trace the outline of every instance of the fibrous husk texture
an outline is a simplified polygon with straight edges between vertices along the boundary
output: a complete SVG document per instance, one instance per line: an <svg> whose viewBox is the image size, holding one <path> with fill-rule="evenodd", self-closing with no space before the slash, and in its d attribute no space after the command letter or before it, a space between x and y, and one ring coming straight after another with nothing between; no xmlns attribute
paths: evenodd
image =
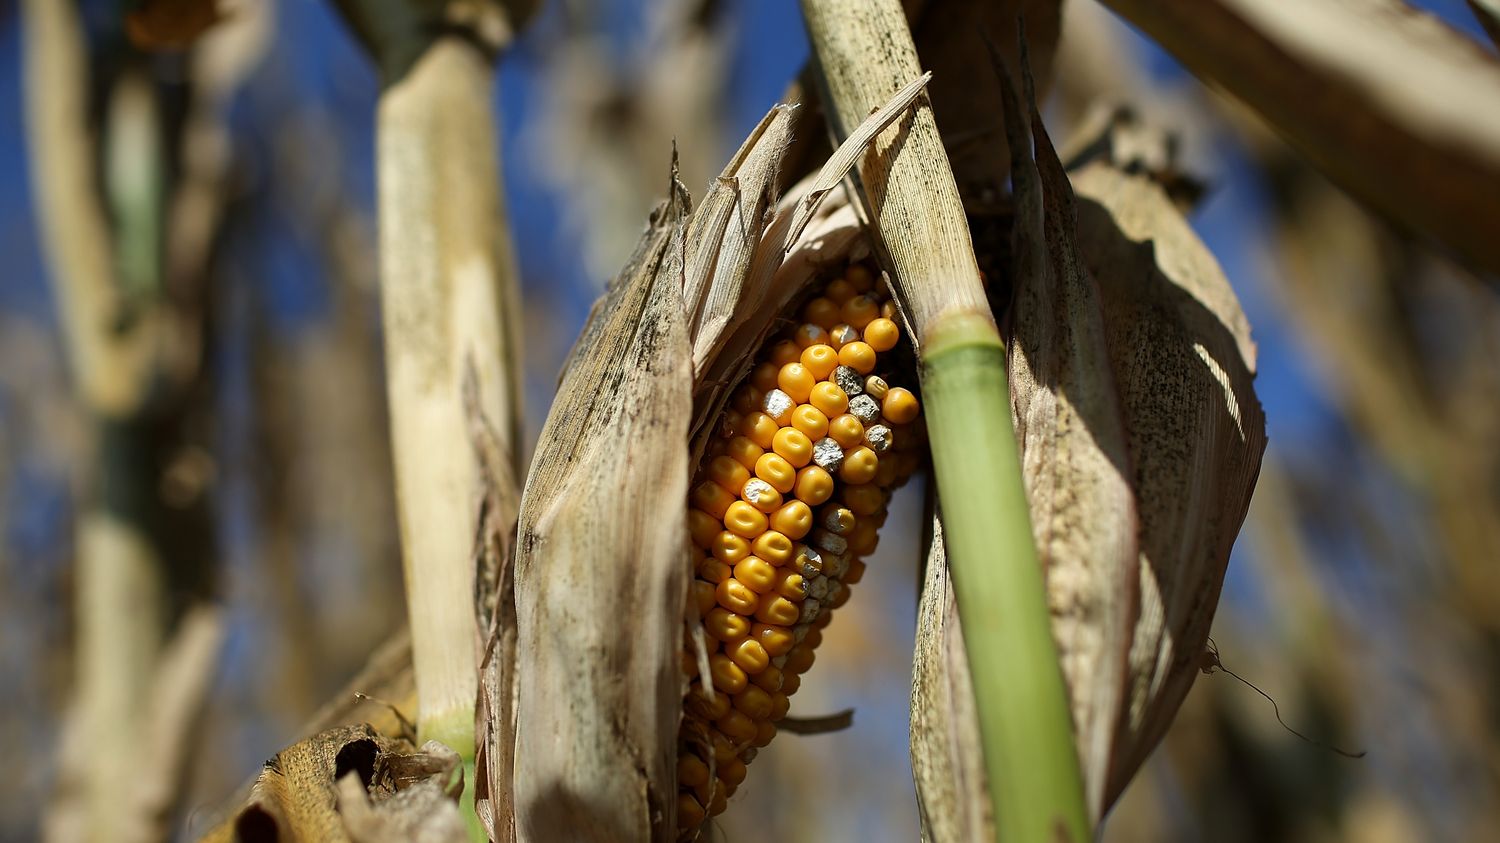
<svg viewBox="0 0 1500 843"><path fill-rule="evenodd" d="M794 247L823 248L828 216L814 214L856 157L841 149L818 176L777 204L775 179L798 112L779 105L758 126L695 210L673 171L670 199L658 208L632 259L597 304L569 359L523 493L515 556L516 668L510 689L493 687L489 711L503 723L489 730L483 753L513 762L508 777L492 763L485 772L497 839L633 841L674 839L676 741L684 687L680 669L689 571L685 500L693 462L729 385L744 373L779 312L817 268L802 260L787 263L807 270L801 275L778 272ZM869 120L877 128L888 124L921 92L921 78ZM875 131L863 129L851 143L864 144ZM858 231L852 215L841 230Z"/></svg>
<svg viewBox="0 0 1500 843"><path fill-rule="evenodd" d="M1011 270L1013 293L1007 315L1011 400L1038 557L1046 569L1053 629L1069 694L1090 812L1097 823L1166 730L1198 670L1233 542L1244 517L1265 446L1264 418L1253 388L1255 352L1246 320L1224 274L1161 187L1147 176L1127 174L1106 162L1086 164L1068 179L1036 111L1028 77L1025 101L1004 86L1015 207ZM972 807L986 801L976 722L966 704L968 672L947 576L929 571L922 602L913 697L913 754L927 840L988 839L988 811ZM929 564L944 565L939 541Z"/></svg>

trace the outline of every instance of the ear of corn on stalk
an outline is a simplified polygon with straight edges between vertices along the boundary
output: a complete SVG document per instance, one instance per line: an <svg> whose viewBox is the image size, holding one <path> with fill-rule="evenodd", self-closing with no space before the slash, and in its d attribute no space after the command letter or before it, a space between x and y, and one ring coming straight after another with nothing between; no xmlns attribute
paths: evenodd
<svg viewBox="0 0 1500 843"><path fill-rule="evenodd" d="M867 264L853 263L805 302L796 325L768 343L753 369L735 391L710 442L689 495L688 530L693 546L689 612L695 620L682 660L689 681L679 742L677 807L680 835L690 840L707 817L722 812L758 749L770 743L804 672L812 665L822 631L864 571L862 557L875 549L891 490L905 480L920 461L919 405L909 390L888 384L894 350L901 339L894 307Z"/></svg>

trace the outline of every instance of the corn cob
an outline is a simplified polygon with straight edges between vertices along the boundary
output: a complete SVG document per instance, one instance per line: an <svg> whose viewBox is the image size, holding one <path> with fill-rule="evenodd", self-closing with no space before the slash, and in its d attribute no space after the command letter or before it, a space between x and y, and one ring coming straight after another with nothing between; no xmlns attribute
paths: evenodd
<svg viewBox="0 0 1500 843"><path fill-rule="evenodd" d="M690 611L702 623L709 676L701 677L702 653L690 638L682 658L688 681L678 755L678 826L683 840L693 839L706 818L720 813L745 776L747 762L774 737L825 628L865 569L863 558L875 549L890 493L917 468L922 450L918 400L906 389L890 386L880 374L901 338L893 305L866 265L850 264L802 307L800 323L770 347L733 393L690 490L688 522L693 545Z"/></svg>

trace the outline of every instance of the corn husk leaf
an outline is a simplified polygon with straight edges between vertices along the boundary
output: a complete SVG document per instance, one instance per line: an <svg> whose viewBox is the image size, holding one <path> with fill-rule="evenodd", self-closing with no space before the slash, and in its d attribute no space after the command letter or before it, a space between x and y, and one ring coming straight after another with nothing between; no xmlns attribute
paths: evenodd
<svg viewBox="0 0 1500 843"><path fill-rule="evenodd" d="M972 684L957 607L945 551L940 518L935 518L920 597L911 700L911 761L918 793L922 841L987 841L995 839L994 815L988 792Z"/></svg>
<svg viewBox="0 0 1500 843"><path fill-rule="evenodd" d="M514 725L491 729L486 743L514 734L513 769L508 786L492 769L487 773L498 839L505 839L502 789L511 787L516 840L674 840L676 746L683 688L680 666L688 578L685 499L690 473L711 417L796 288L777 276L793 226L809 227L820 202L856 157L837 154L828 171L806 184L795 200L777 205L774 186L796 111L779 106L759 125L695 212L674 171L672 197L656 214L629 264L596 305L569 361L536 453L522 499L515 559L516 640ZM504 686L487 690L490 715L503 717ZM876 125L886 125L901 113L894 105L871 116ZM898 102L911 103L925 79L906 88ZM506 749L486 747L498 759Z"/></svg>
<svg viewBox="0 0 1500 843"><path fill-rule="evenodd" d="M307 840L382 843L387 840L464 841L468 838L456 801L462 789L462 772L456 752L432 741L418 750L405 738L383 736L368 724L332 727L291 745L268 761L236 814L201 838L206 841L265 840Z"/></svg>
<svg viewBox="0 0 1500 843"><path fill-rule="evenodd" d="M1500 217L1500 76L1500 60L1435 17L1396 0L1304 0L1294 3L1270 3L1252 0L1105 0L1106 5L1154 38L1199 77L1222 88L1256 112L1304 157L1339 185L1399 223L1451 249L1482 270L1500 272L1500 243L1493 235L1493 221Z"/></svg>
<svg viewBox="0 0 1500 843"><path fill-rule="evenodd" d="M1222 272L1161 186L1145 176L1128 175L1107 161L1089 163L1069 181L1030 101L1029 118L1010 102L1012 169L1016 200L1010 354L1012 396L1035 537L1047 573L1054 630L1067 679L1091 814L1102 817L1168 726L1197 672L1232 544L1244 517L1265 445L1264 419L1251 384L1256 356L1247 323ZM922 596L913 702L913 747L935 757L922 758L917 787L925 818L952 817L945 805L987 802L974 722L940 692L962 688L968 666L956 620L940 592ZM923 833L938 841L987 839L974 814L963 823L934 819ZM946 590L945 579L929 572L927 585Z"/></svg>
<svg viewBox="0 0 1500 843"><path fill-rule="evenodd" d="M1103 794L1123 682L1125 645L1133 618L1132 593L1137 570L1136 503L1129 483L1130 463L1116 385L1111 371L1100 293L1083 260L1073 233L1077 213L1065 173L1036 111L1030 75L1025 76L1028 111L1023 113L1006 76L1004 88L1015 210L1012 238L1013 296L1008 317L1012 332L1007 348L1012 408L1037 555L1045 570L1052 627L1065 680L1070 690L1073 721L1091 820L1097 824L1103 812Z"/></svg>

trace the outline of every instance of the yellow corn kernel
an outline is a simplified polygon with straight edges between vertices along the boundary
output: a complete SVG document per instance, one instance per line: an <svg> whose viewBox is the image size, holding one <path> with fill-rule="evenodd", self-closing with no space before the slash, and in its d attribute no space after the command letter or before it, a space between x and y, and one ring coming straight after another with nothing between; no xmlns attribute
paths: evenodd
<svg viewBox="0 0 1500 843"><path fill-rule="evenodd" d="M727 656L721 653L716 653L709 656L710 673L715 691L727 694L735 694L743 691L748 683L748 675Z"/></svg>
<svg viewBox="0 0 1500 843"><path fill-rule="evenodd" d="M798 646L806 648L811 651L815 651L822 641L822 634L820 630L814 628L808 630L803 639Z"/></svg>
<svg viewBox="0 0 1500 843"><path fill-rule="evenodd" d="M735 500L727 508L724 514L724 524L730 531L748 539L754 539L767 528L767 516L751 505L743 501Z"/></svg>
<svg viewBox="0 0 1500 843"><path fill-rule="evenodd" d="M815 465L808 465L797 472L794 490L797 498L810 506L818 506L830 499L834 490L834 482L832 477L825 469Z"/></svg>
<svg viewBox="0 0 1500 843"><path fill-rule="evenodd" d="M718 768L717 775L725 783L732 786L737 786L743 783L747 772L745 764L740 759L735 759ZM736 736L726 731L732 737Z"/></svg>
<svg viewBox="0 0 1500 843"><path fill-rule="evenodd" d="M732 741L737 744L746 744L754 738L756 731L754 722L741 712L732 709L715 721L715 726ZM723 772L728 765L719 765L720 778L723 778Z"/></svg>
<svg viewBox="0 0 1500 843"><path fill-rule="evenodd" d="M783 670L789 673L801 674L806 672L812 665L815 659L813 650L809 646L798 645L787 653L786 661L783 665Z"/></svg>
<svg viewBox="0 0 1500 843"><path fill-rule="evenodd" d="M823 327L810 323L802 323L795 330L793 334L793 341L804 350L810 347L827 342L828 334Z"/></svg>
<svg viewBox="0 0 1500 843"><path fill-rule="evenodd" d="M772 587L776 593L790 600L801 601L807 597L807 585L802 574L789 568L776 569Z"/></svg>
<svg viewBox="0 0 1500 843"><path fill-rule="evenodd" d="M768 361L757 365L752 371L749 377L749 382L751 386L763 394L776 387L776 377L779 367Z"/></svg>
<svg viewBox="0 0 1500 843"><path fill-rule="evenodd" d="M822 296L811 299L803 308L803 319L826 329L831 329L842 321L848 321L840 319L840 306L831 300Z"/></svg>
<svg viewBox="0 0 1500 843"><path fill-rule="evenodd" d="M806 403L813 387L817 381L810 370L800 362L793 362L782 366L778 374L778 387L797 403Z"/></svg>
<svg viewBox="0 0 1500 843"><path fill-rule="evenodd" d="M730 565L735 564L750 554L750 544L745 538L729 532L721 530L714 538L709 547L710 551L714 557Z"/></svg>
<svg viewBox="0 0 1500 843"><path fill-rule="evenodd" d="M755 555L775 566L783 566L792 560L794 552L794 546L791 540L783 534L774 530L769 530L757 537L752 545L752 549Z"/></svg>
<svg viewBox="0 0 1500 843"><path fill-rule="evenodd" d="M784 671L781 693L788 697L795 694L800 687L800 675L788 671Z"/></svg>
<svg viewBox="0 0 1500 843"><path fill-rule="evenodd" d="M718 604L715 595L715 584L701 579L695 579L692 584L691 589L692 602L696 609L699 617L704 616Z"/></svg>
<svg viewBox="0 0 1500 843"><path fill-rule="evenodd" d="M690 688L689 702L695 714L710 721L722 716L730 710L731 702L730 696L722 692L715 692L711 698L708 691L700 682L694 682Z"/></svg>
<svg viewBox="0 0 1500 843"><path fill-rule="evenodd" d="M863 329L863 339L877 352L882 352L888 351L895 347L900 337L899 329L895 322L888 318L881 317L873 320Z"/></svg>
<svg viewBox="0 0 1500 843"><path fill-rule="evenodd" d="M752 741L752 746L759 747L765 747L772 741L777 733L777 728L771 721L763 719L757 722L757 735Z"/></svg>
<svg viewBox="0 0 1500 843"><path fill-rule="evenodd" d="M766 668L766 670L752 677L752 682L757 686L773 694L773 702L777 692L781 689L784 679L782 671L773 665Z"/></svg>
<svg viewBox="0 0 1500 843"><path fill-rule="evenodd" d="M815 380L822 381L829 377L838 365L838 351L826 344L821 343L804 348L799 362L811 374Z"/></svg>
<svg viewBox="0 0 1500 843"><path fill-rule="evenodd" d="M858 558L853 558L848 562L846 570L841 580L846 584L856 584L862 579L866 568L866 563L862 560Z"/></svg>
<svg viewBox="0 0 1500 843"><path fill-rule="evenodd" d="M746 480L740 492L741 498L763 513L768 514L779 508L783 502L782 495L770 484L758 478Z"/></svg>
<svg viewBox="0 0 1500 843"><path fill-rule="evenodd" d="M867 293L875 287L875 276L868 267L862 264L853 264L845 271L844 276L858 293Z"/></svg>
<svg viewBox="0 0 1500 843"><path fill-rule="evenodd" d="M708 613L704 621L705 632L720 641L732 641L746 637L751 632L751 625L748 619L716 605Z"/></svg>
<svg viewBox="0 0 1500 843"><path fill-rule="evenodd" d="M757 460L764 453L764 449L746 436L735 436L728 441L725 451L726 455L734 459L747 469L753 470Z"/></svg>
<svg viewBox="0 0 1500 843"><path fill-rule="evenodd" d="M750 635L752 639L758 641L769 655L774 658L785 654L796 644L794 636L790 630L784 627L761 623L756 623L752 626Z"/></svg>
<svg viewBox="0 0 1500 843"><path fill-rule="evenodd" d="M709 777L709 770L704 761L694 754L689 753L679 756L677 767L678 782L689 787L697 787L707 784ZM769 710L769 698L766 706Z"/></svg>
<svg viewBox="0 0 1500 843"><path fill-rule="evenodd" d="M703 823L707 816L706 811L691 794L679 792L677 800L677 813L679 829L692 829Z"/></svg>
<svg viewBox="0 0 1500 843"><path fill-rule="evenodd" d="M796 407L791 416L791 426L801 432L813 441L823 438L827 433L829 421L828 416L819 409L811 404L803 404Z"/></svg>
<svg viewBox="0 0 1500 843"><path fill-rule="evenodd" d="M862 422L853 415L847 413L831 418L828 435L837 442L841 447L848 448L854 447L862 443L864 436L864 427Z"/></svg>
<svg viewBox="0 0 1500 843"><path fill-rule="evenodd" d="M859 555L867 555L874 552L878 544L878 525L870 521L861 521L850 534L848 541L848 548L851 553ZM844 579L848 582L847 575Z"/></svg>
<svg viewBox="0 0 1500 843"><path fill-rule="evenodd" d="M886 301L881 306L881 316L888 319L894 319L897 314L897 310L894 301Z"/></svg>
<svg viewBox="0 0 1500 843"><path fill-rule="evenodd" d="M780 368L790 363L796 362L800 359L801 347L792 340L785 340L774 345L769 355L770 362L778 368L778 373Z"/></svg>
<svg viewBox="0 0 1500 843"><path fill-rule="evenodd" d="M775 453L765 453L756 461L754 470L757 477L768 483L780 493L785 494L791 491L794 487L797 470L783 457Z"/></svg>
<svg viewBox="0 0 1500 843"><path fill-rule="evenodd" d="M853 369L861 375L867 375L873 372L877 361L875 351L866 343L862 341L856 341L847 344L839 349L839 363Z"/></svg>
<svg viewBox="0 0 1500 843"><path fill-rule="evenodd" d="M855 513L846 507L836 506L825 509L823 516L823 524L826 529L837 535L845 535L853 530L857 523Z"/></svg>
<svg viewBox="0 0 1500 843"><path fill-rule="evenodd" d="M846 278L840 278L830 281L824 290L823 295L838 304L842 305L860 293Z"/></svg>
<svg viewBox="0 0 1500 843"><path fill-rule="evenodd" d="M764 594L773 590L777 583L777 568L769 563L754 556L750 556L737 563L734 568L734 578L758 594Z"/></svg>
<svg viewBox="0 0 1500 843"><path fill-rule="evenodd" d="M828 417L832 418L845 413L849 406L849 401L848 397L839 386L831 382L824 381L819 383L812 389L809 402Z"/></svg>
<svg viewBox="0 0 1500 843"><path fill-rule="evenodd" d="M703 481L694 487L690 495L690 504L715 518L722 519L728 508L736 499L735 495L727 491L717 484L710 481Z"/></svg>
<svg viewBox="0 0 1500 843"><path fill-rule="evenodd" d="M730 405L733 409L741 413L747 413L759 409L764 393L747 384L734 392Z"/></svg>
<svg viewBox="0 0 1500 843"><path fill-rule="evenodd" d="M886 381L882 378L876 375L870 375L865 378L864 385L865 393L870 395L874 400L879 401L883 400L888 392L889 387Z"/></svg>
<svg viewBox="0 0 1500 843"><path fill-rule="evenodd" d="M800 609L797 604L779 595L766 595L759 603L754 614L755 618L764 623L783 626L789 626L797 622L800 617Z"/></svg>
<svg viewBox="0 0 1500 843"><path fill-rule="evenodd" d="M717 456L710 461L705 471L705 477L732 493L739 493L746 481L750 479L750 471L733 458L726 456Z"/></svg>
<svg viewBox="0 0 1500 843"><path fill-rule="evenodd" d="M732 569L720 559L711 557L699 560L696 569L697 576L706 581L716 585L721 584L732 576Z"/></svg>
<svg viewBox="0 0 1500 843"><path fill-rule="evenodd" d="M755 613L760 604L760 600L754 591L744 584L729 576L717 585L715 595L719 605L731 611L741 615L749 616Z"/></svg>
<svg viewBox="0 0 1500 843"><path fill-rule="evenodd" d="M858 330L847 324L840 324L831 330L829 336L829 344L836 350L840 350L844 345L860 340L860 335Z"/></svg>
<svg viewBox="0 0 1500 843"><path fill-rule="evenodd" d="M703 548L708 548L712 546L712 541L722 528L722 524L720 520L706 512L696 509L689 509L688 514L688 525L690 537L694 545Z"/></svg>
<svg viewBox="0 0 1500 843"><path fill-rule="evenodd" d="M772 417L762 412L756 411L745 414L738 428L741 433L762 449L770 449L775 432L781 428Z"/></svg>
<svg viewBox="0 0 1500 843"><path fill-rule="evenodd" d="M810 507L802 501L794 500L786 503L770 516L769 523L771 528L783 534L794 541L805 537L812 527L813 517Z"/></svg>
<svg viewBox="0 0 1500 843"><path fill-rule="evenodd" d="M880 460L873 450L866 446L861 445L847 452L840 470L840 479L851 485L858 485L870 483L875 478Z"/></svg>
<svg viewBox="0 0 1500 843"><path fill-rule="evenodd" d="M726 653L732 661L748 675L753 675L761 672L769 666L770 656L759 642L751 638L744 638L726 646Z"/></svg>
<svg viewBox="0 0 1500 843"><path fill-rule="evenodd" d="M800 468L812 460L812 442L805 434L794 428L788 427L778 430L773 439L773 450L795 468Z"/></svg>
<svg viewBox="0 0 1500 843"><path fill-rule="evenodd" d="M727 792L722 786L714 788L711 800L706 808L710 816L716 816L724 811L727 807Z"/></svg>
<svg viewBox="0 0 1500 843"><path fill-rule="evenodd" d="M772 701L770 693L752 684L739 694L735 695L732 701L732 706L754 720L765 720L770 714Z"/></svg>
<svg viewBox="0 0 1500 843"><path fill-rule="evenodd" d="M841 310L842 321L851 325L857 329L864 330L869 323L880 316L880 304L868 295L859 295L843 303Z"/></svg>
<svg viewBox="0 0 1500 843"><path fill-rule="evenodd" d="M885 491L878 486L870 485L845 487L841 492L841 501L857 516L871 516L885 506L887 500Z"/></svg>
<svg viewBox="0 0 1500 843"><path fill-rule="evenodd" d="M770 720L777 721L784 719L789 709L789 700L787 694L779 692L775 692L771 694L771 707Z"/></svg>
<svg viewBox="0 0 1500 843"><path fill-rule="evenodd" d="M919 412L919 404L913 394L904 388L896 387L890 389L882 402L881 409L882 414L886 419L895 424L906 424L915 420Z"/></svg>

